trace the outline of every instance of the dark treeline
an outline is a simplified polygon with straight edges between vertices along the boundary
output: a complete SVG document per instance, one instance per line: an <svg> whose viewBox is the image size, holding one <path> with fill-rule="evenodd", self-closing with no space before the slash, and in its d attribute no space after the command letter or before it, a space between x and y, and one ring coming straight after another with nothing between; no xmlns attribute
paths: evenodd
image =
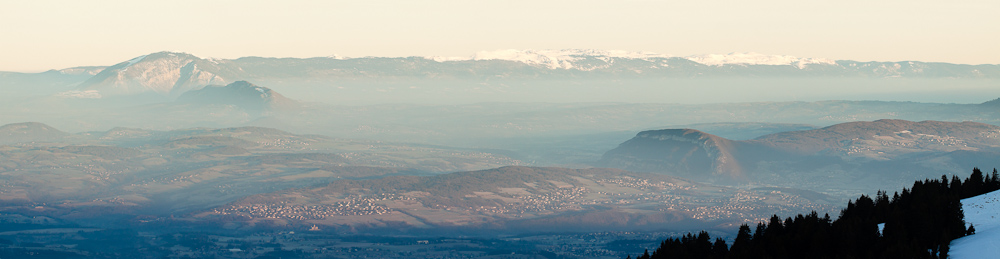
<svg viewBox="0 0 1000 259"><path fill-rule="evenodd" d="M815 211L807 215L799 215L782 219L775 214L767 223L759 223L753 231L746 223L740 227L733 244L729 246L720 237L714 240L704 231L696 235L690 233L680 238L667 239L651 254L647 252L636 259L681 258L715 258L719 259L740 258L946 258L949 250L949 243L955 239L975 232L973 226L966 229L960 200L1000 189L1000 180L995 168L992 175L985 175L976 167L970 177L963 181L955 175L950 179L943 175L940 179L916 181L910 189L905 189L890 196L881 190L874 198L863 195L855 201L850 201L838 219L831 221L829 215L819 216ZM878 228L879 223L885 223L881 234Z"/></svg>

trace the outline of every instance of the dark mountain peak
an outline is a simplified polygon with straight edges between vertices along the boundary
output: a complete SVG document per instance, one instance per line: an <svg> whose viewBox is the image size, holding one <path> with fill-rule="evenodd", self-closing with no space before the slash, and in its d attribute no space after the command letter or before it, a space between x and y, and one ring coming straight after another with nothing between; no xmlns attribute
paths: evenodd
<svg viewBox="0 0 1000 259"><path fill-rule="evenodd" d="M639 132L636 136L638 138L656 139L662 141L669 140L673 140L684 141L682 140L701 141L726 142L730 140L695 129L662 129L660 130L651 130Z"/></svg>
<svg viewBox="0 0 1000 259"><path fill-rule="evenodd" d="M230 91L243 91L248 92L255 91L259 92L259 95L263 98L275 95L282 97L281 95L269 88L260 86L254 84L244 80L239 80L222 87L224 87Z"/></svg>
<svg viewBox="0 0 1000 259"><path fill-rule="evenodd" d="M297 107L297 102L287 98L269 88L255 85L246 81L238 81L224 86L214 85L210 85L200 89L187 92L178 97L177 102L210 105L232 105L240 107L249 112L259 113L261 112L292 108Z"/></svg>
<svg viewBox="0 0 1000 259"><path fill-rule="evenodd" d="M998 98L996 99L982 103L979 105L985 106L1000 107L1000 98Z"/></svg>
<svg viewBox="0 0 1000 259"><path fill-rule="evenodd" d="M69 134L42 123L36 122L25 122L21 123L14 123L0 126L0 143L18 143L42 141L50 141L59 139L68 135Z"/></svg>
<svg viewBox="0 0 1000 259"><path fill-rule="evenodd" d="M226 86L227 87L237 88L254 87L260 87L256 85L245 80L238 80Z"/></svg>
<svg viewBox="0 0 1000 259"><path fill-rule="evenodd" d="M603 166L623 169L633 171L670 173L668 174L697 180L718 181L739 181L745 178L739 163L733 155L737 143L733 141L697 130L691 129L664 129L639 132L634 138L623 143L616 148L604 154L599 164Z"/></svg>

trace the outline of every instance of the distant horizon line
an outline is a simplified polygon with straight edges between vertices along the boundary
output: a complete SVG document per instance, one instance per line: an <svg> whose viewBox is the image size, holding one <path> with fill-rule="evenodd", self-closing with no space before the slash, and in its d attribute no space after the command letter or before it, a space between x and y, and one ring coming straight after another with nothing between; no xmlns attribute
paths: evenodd
<svg viewBox="0 0 1000 259"><path fill-rule="evenodd" d="M296 57L261 56L251 55L232 58L221 58L197 55L181 50L167 50L152 52L127 59L116 63L105 65L87 65L37 70L8 70L0 72L27 73L40 73L78 68L109 67L153 54L161 53L184 54L207 60L234 60L244 58L303 59L324 58L343 60L371 58L422 58L439 62L498 60L518 61L523 63L532 64L524 59L524 55L533 55L537 57L552 59L567 58L579 56L586 56L641 59L646 58L678 58L690 60L702 64L716 66L734 64L763 65L791 65L774 63L783 61L793 63L797 62L818 63L831 63L839 61L891 63L908 62L931 63L977 66L982 65L1000 65L1000 63L985 63L979 64L913 60L898 60L894 61L876 60L836 59L810 57L802 57L778 54L766 54L752 51L746 52L730 52L726 54L713 54L677 55L663 54L647 51L635 51L612 49L567 48L559 49L529 49L503 49L479 51L471 55L463 56L421 55L399 56L388 55L344 56L336 53L324 56ZM756 57L761 63L742 62Z"/></svg>

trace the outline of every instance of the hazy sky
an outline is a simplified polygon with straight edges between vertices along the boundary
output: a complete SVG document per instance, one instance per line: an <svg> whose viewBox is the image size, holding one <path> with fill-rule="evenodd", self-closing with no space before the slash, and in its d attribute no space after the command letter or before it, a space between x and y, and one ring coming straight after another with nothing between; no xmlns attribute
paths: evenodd
<svg viewBox="0 0 1000 259"><path fill-rule="evenodd" d="M978 64L1000 64L1000 0L943 1L937 0L829 0L817 1L789 0L743 1L525 1L515 0L493 1L253 1L188 1L119 1L41 0L37 1L0 1L0 71L30 72L86 65L110 65L147 53L167 50L185 52L203 57L232 58L244 56L287 57L344 56L470 56L480 50L589 48L645 51L682 56L697 54L746 52L840 59L891 61L910 60Z"/></svg>

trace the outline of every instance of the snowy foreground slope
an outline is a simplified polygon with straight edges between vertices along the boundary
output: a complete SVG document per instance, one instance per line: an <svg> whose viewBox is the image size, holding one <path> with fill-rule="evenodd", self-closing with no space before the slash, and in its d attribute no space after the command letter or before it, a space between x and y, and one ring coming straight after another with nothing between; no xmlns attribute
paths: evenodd
<svg viewBox="0 0 1000 259"><path fill-rule="evenodd" d="M976 234L958 239L952 241L949 257L959 259L986 258L1000 258L1000 191L993 192L962 200L963 210L967 224L972 224L976 230Z"/></svg>

